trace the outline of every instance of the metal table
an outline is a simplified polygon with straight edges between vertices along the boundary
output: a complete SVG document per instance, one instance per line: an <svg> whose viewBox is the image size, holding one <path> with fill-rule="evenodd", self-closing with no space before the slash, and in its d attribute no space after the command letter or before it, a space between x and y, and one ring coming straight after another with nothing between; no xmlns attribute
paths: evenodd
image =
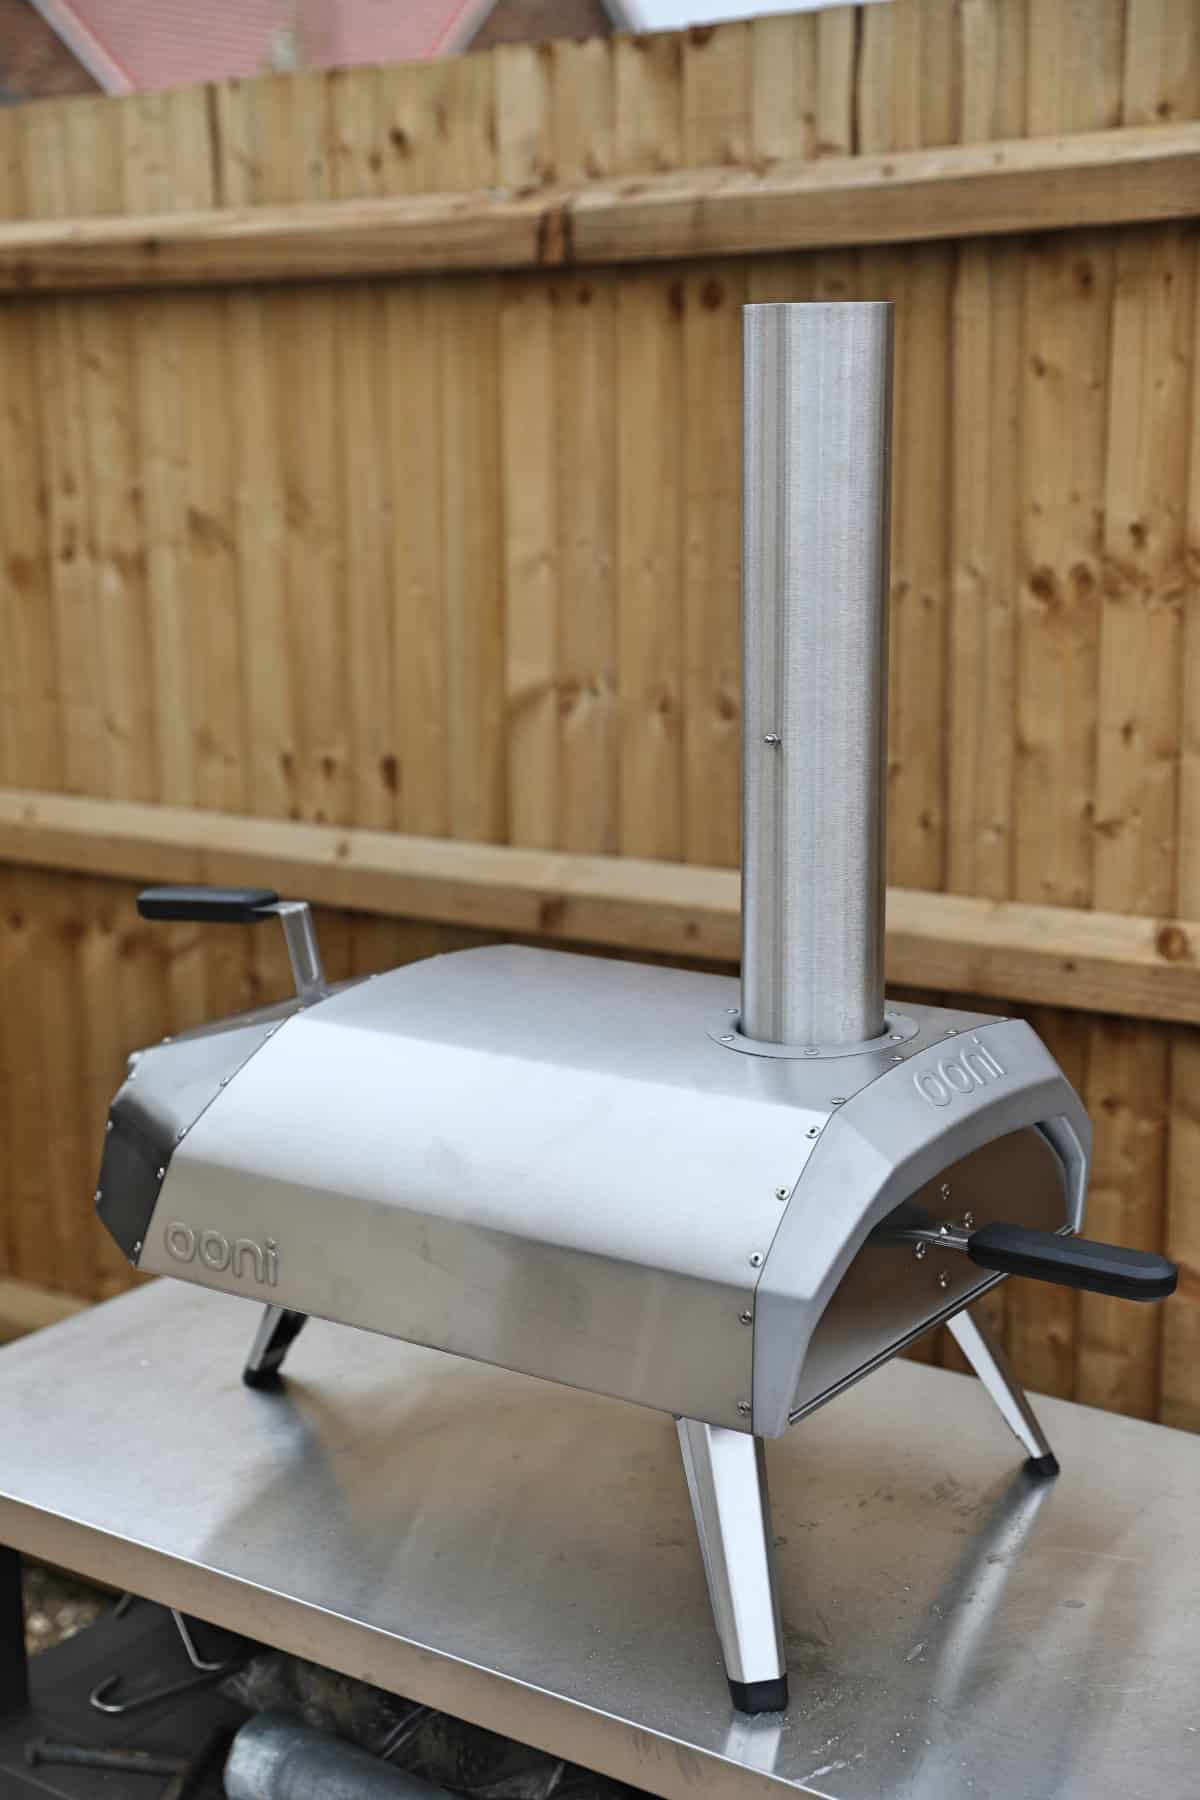
<svg viewBox="0 0 1200 1800"><path fill-rule="evenodd" d="M790 1715L746 1720L731 1713L670 1419L657 1414L319 1322L297 1342L283 1391L247 1391L238 1374L257 1311L238 1299L164 1283L138 1290L0 1353L0 1542L111 1582L674 1798L790 1791L853 1800L970 1796L972 1800L1121 1800L1200 1792L1200 1439L1053 1401L1040 1408L1065 1472L1056 1483L1033 1484L1019 1471L1020 1454L971 1378L891 1363L768 1448L793 1699Z"/></svg>

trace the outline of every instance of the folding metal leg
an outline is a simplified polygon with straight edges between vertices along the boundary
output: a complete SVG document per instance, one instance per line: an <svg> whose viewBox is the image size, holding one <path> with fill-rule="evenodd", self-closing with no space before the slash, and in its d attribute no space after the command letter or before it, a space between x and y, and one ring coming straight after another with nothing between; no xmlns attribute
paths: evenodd
<svg viewBox="0 0 1200 1800"><path fill-rule="evenodd" d="M305 1314L269 1304L264 1311L243 1371L243 1381L249 1386L257 1388L274 1385L278 1381L282 1365L288 1350L307 1320Z"/></svg>
<svg viewBox="0 0 1200 1800"><path fill-rule="evenodd" d="M1027 1452L1026 1470L1038 1476L1051 1477L1060 1473L1060 1466L1021 1387L1015 1378L1003 1352L979 1323L964 1310L947 1322L957 1344L994 1401L1009 1427Z"/></svg>
<svg viewBox="0 0 1200 1800"><path fill-rule="evenodd" d="M750 1435L686 1419L677 1420L677 1429L712 1605L734 1705L745 1713L779 1711L788 1705L788 1691L774 1570L772 1533L763 1443Z"/></svg>

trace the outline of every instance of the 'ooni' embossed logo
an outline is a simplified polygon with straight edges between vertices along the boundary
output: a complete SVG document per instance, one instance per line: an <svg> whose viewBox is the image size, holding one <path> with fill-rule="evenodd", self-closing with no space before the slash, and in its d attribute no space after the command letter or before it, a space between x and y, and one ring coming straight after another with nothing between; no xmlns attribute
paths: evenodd
<svg viewBox="0 0 1200 1800"><path fill-rule="evenodd" d="M924 1100L938 1108L949 1106L955 1095L966 1095L1002 1078L1006 1071L993 1052L976 1038L970 1045L963 1046L958 1055L941 1059L935 1071L925 1070L913 1075L914 1086Z"/></svg>
<svg viewBox="0 0 1200 1800"><path fill-rule="evenodd" d="M231 1241L222 1233L213 1229L195 1229L179 1220L165 1226L164 1241L168 1255L177 1262L190 1263L197 1260L212 1272L228 1272L236 1279L249 1279L260 1285L276 1286L278 1275L278 1250L276 1242L268 1237L262 1244L247 1237Z"/></svg>

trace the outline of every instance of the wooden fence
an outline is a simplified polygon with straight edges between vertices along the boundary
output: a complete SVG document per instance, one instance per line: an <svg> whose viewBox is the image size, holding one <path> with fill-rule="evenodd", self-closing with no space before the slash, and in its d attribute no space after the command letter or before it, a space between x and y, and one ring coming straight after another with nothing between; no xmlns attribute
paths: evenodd
<svg viewBox="0 0 1200 1800"><path fill-rule="evenodd" d="M1147 1311L1012 1283L988 1305L1033 1386L1200 1429L1200 397L1197 365L1200 9L1180 0L899 0L667 37L511 49L436 65L282 77L112 101L73 100L0 112L0 1271L85 1296L117 1291L129 1274L89 1215L103 1111L129 1047L288 987L280 945L256 934L140 925L132 892L146 876L261 878L319 898L327 962L337 976L508 933L723 963L736 955L740 308L746 300L891 296L897 304L889 863L892 980L1026 1009L1087 1098L1098 1128L1089 1229L1179 1257L1182 1294Z"/></svg>

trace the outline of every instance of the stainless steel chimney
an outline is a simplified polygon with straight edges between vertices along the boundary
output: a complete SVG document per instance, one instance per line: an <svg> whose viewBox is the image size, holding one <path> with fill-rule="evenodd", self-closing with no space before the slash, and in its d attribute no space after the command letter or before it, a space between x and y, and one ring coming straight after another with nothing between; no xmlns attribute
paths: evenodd
<svg viewBox="0 0 1200 1800"><path fill-rule="evenodd" d="M752 305L745 314L743 639L744 643L742 1033L751 1039L786 1045L846 1046L875 1038L884 1031L883 941L890 425L892 310L890 302Z"/></svg>

